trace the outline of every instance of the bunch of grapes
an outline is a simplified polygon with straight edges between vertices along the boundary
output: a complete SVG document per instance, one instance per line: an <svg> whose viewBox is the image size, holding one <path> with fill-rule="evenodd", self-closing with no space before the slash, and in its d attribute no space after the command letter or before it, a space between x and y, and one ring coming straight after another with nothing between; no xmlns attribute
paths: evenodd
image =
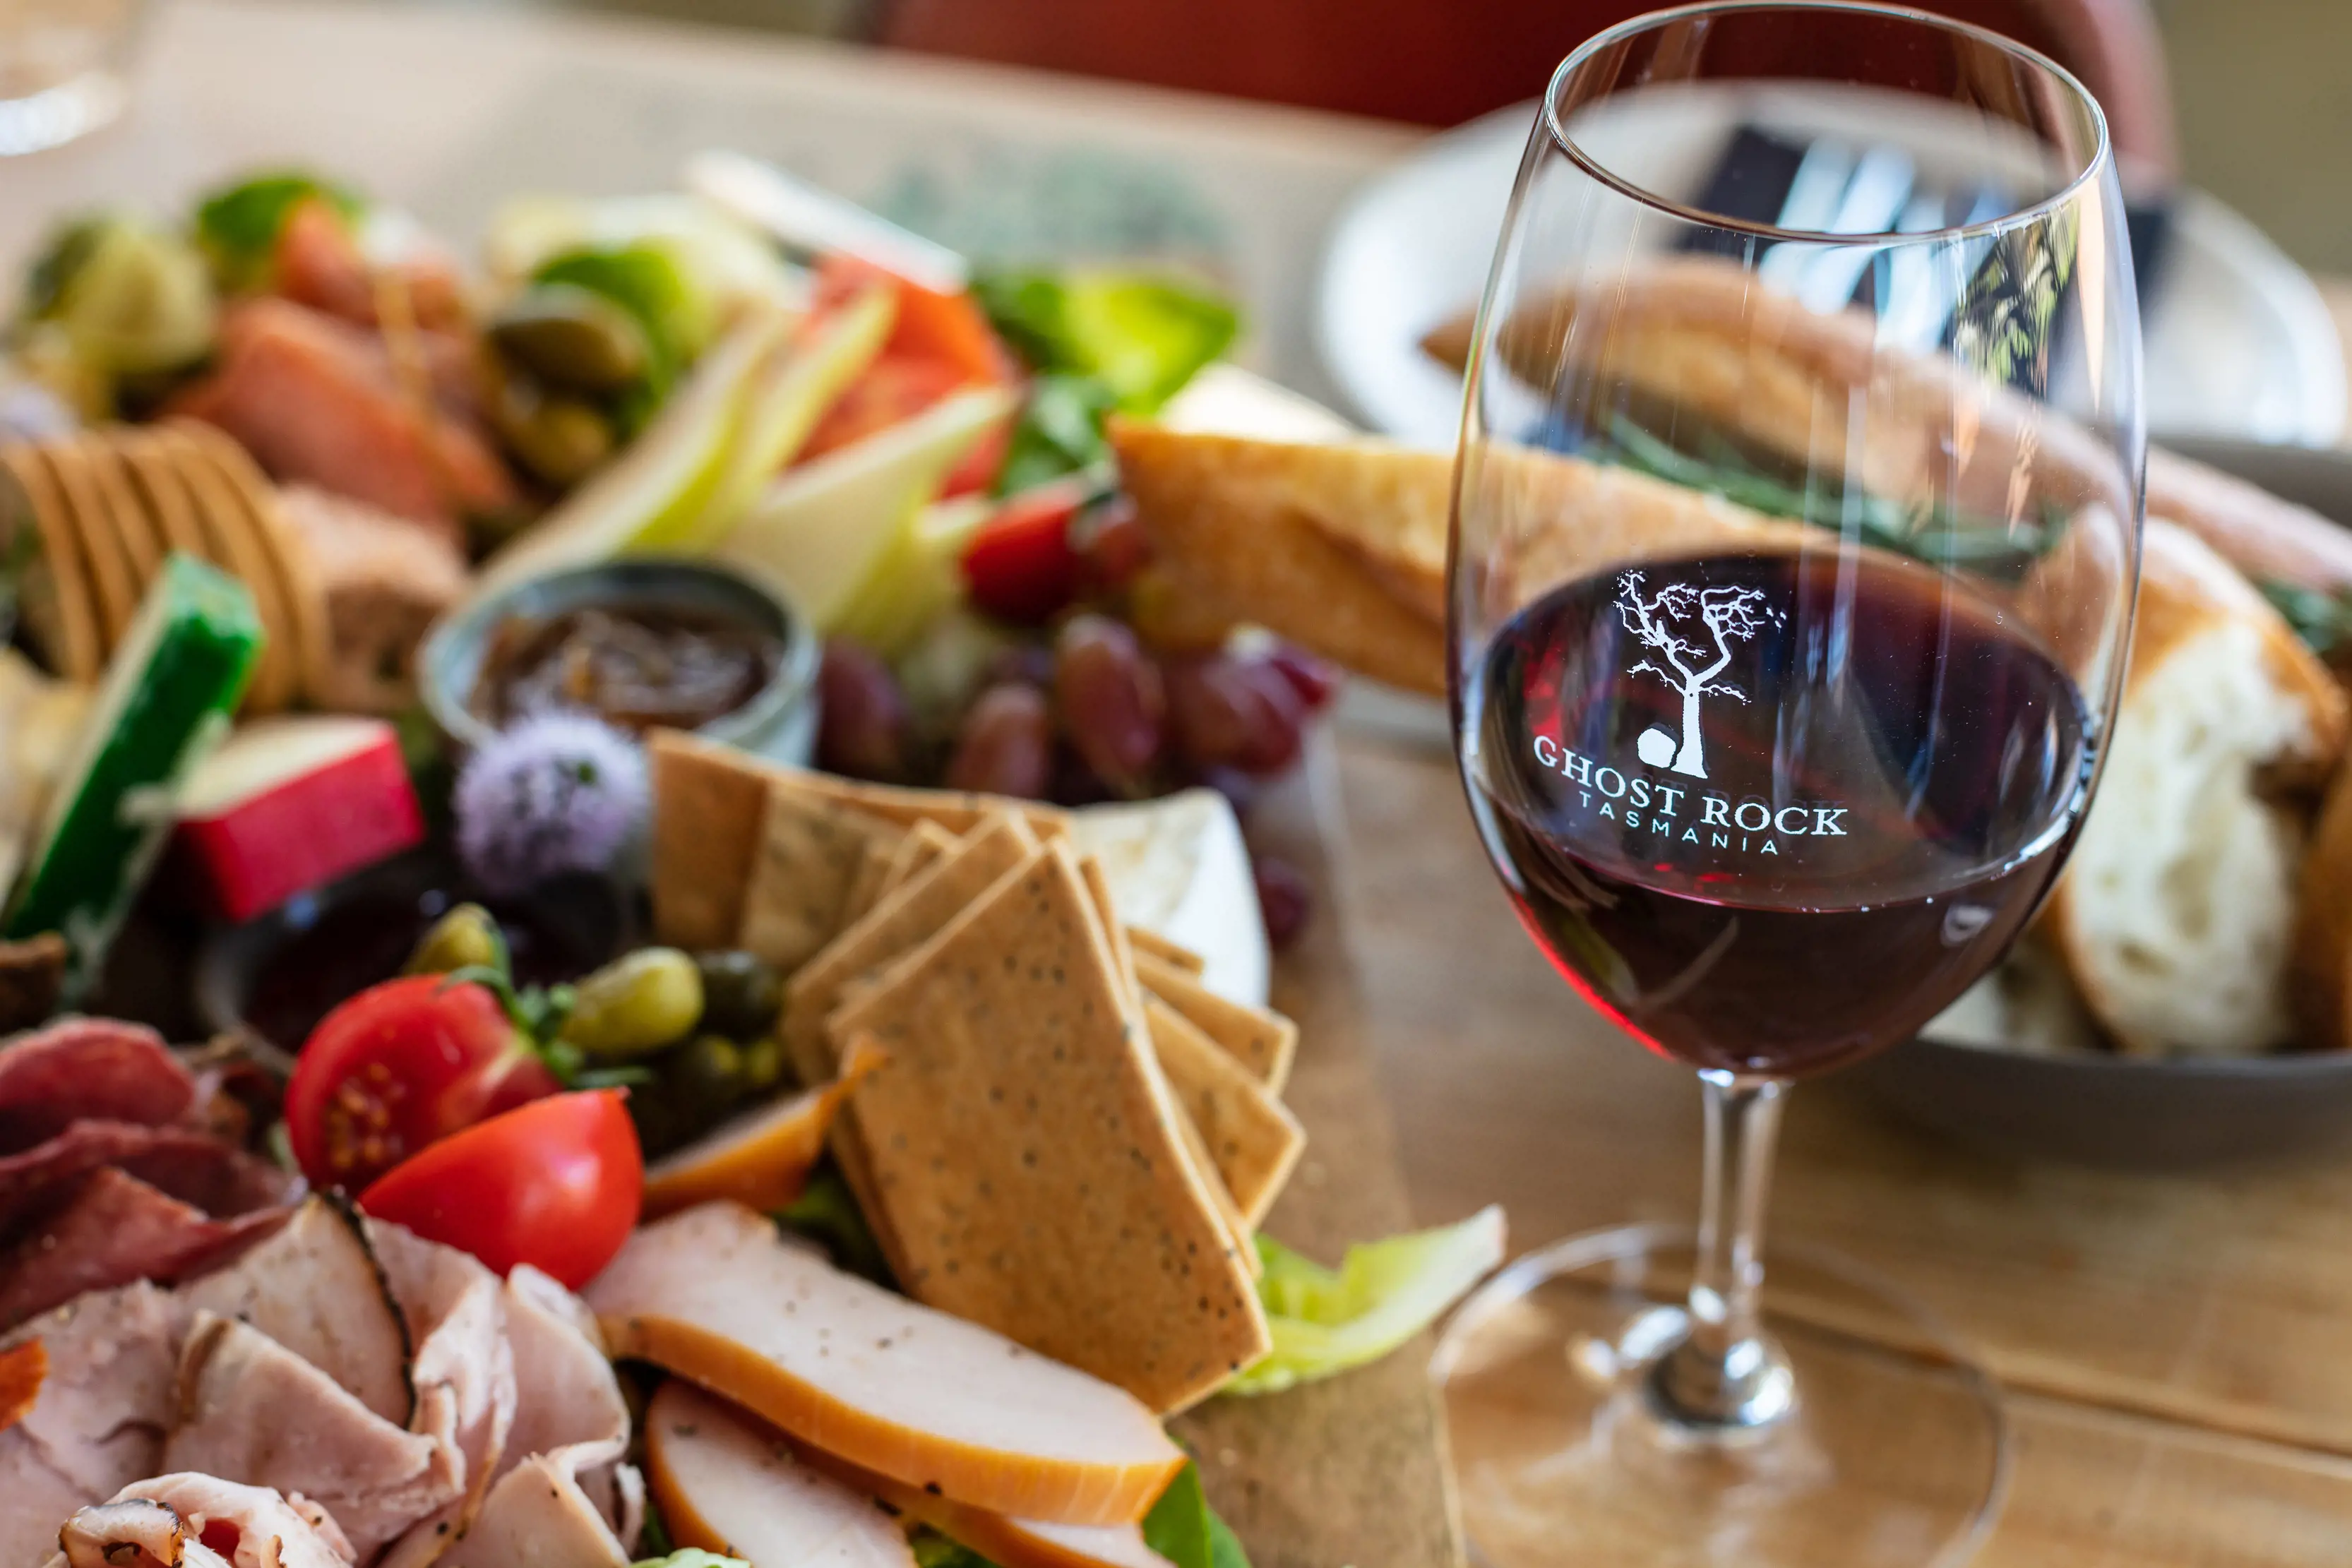
<svg viewBox="0 0 2352 1568"><path fill-rule="evenodd" d="M854 643L835 639L825 649L818 765L852 777L991 792L1068 805L1149 798L1194 784L1223 792L1244 819L1261 784L1288 769L1299 758L1306 727L1337 695L1337 673L1312 654L1280 643L1175 654L1147 650L1126 622L1099 612L1082 611L1061 621L1046 642L1023 642L997 656L972 700L949 733L922 737L901 685L886 663ZM1279 946L1294 938L1307 915L1307 883L1296 868L1261 854L1255 864L1258 891L1270 937Z"/></svg>

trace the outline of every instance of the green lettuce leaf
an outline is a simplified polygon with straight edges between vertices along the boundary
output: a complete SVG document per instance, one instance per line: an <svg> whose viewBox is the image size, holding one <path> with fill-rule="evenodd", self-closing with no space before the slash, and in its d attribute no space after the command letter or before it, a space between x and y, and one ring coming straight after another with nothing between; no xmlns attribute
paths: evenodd
<svg viewBox="0 0 2352 1568"><path fill-rule="evenodd" d="M1272 1329L1273 1349L1227 1385L1227 1392L1255 1395L1276 1392L1381 1359L1424 1330L1504 1260L1506 1229L1500 1208L1490 1207L1457 1224L1350 1248L1339 1270L1328 1269L1261 1235L1256 1239L1265 1271L1258 1289Z"/></svg>
<svg viewBox="0 0 2352 1568"><path fill-rule="evenodd" d="M1118 404L1116 393L1093 376L1049 373L1037 377L1017 419L994 486L997 496L1010 496L1071 473L1088 469L1108 462L1109 449L1104 432L1105 418Z"/></svg>
<svg viewBox="0 0 2352 1568"><path fill-rule="evenodd" d="M1166 277L1111 270L1024 271L988 272L974 279L973 293L994 325L1037 371L1094 377L1109 389L1122 411L1147 414L1154 412L1205 366L1224 352L1240 330L1239 314L1230 302L1196 287Z"/></svg>
<svg viewBox="0 0 2352 1568"><path fill-rule="evenodd" d="M1250 1568L1248 1559L1237 1537L1207 1503L1195 1465L1188 1463L1171 1483L1142 1523L1146 1546L1178 1568Z"/></svg>
<svg viewBox="0 0 2352 1568"><path fill-rule="evenodd" d="M896 1289L888 1265L855 1197L837 1168L829 1160L814 1171L800 1195L773 1217L782 1225L824 1246L836 1266L889 1288Z"/></svg>
<svg viewBox="0 0 2352 1568"><path fill-rule="evenodd" d="M290 171L256 176L215 191L202 201L195 214L195 236L225 287L235 288L257 287L263 279L273 250L289 214L301 203L315 198L327 200L349 220L356 220L363 210L363 202L349 189L305 172Z"/></svg>
<svg viewBox="0 0 2352 1568"><path fill-rule="evenodd" d="M919 1526L909 1536L909 1548L918 1568L996 1568L992 1562L971 1548L928 1526Z"/></svg>

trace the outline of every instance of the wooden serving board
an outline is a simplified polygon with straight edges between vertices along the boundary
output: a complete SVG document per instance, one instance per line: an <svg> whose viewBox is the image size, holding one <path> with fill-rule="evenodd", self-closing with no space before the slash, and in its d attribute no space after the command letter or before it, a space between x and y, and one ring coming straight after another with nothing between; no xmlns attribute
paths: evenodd
<svg viewBox="0 0 2352 1568"><path fill-rule="evenodd" d="M1214 1398L1172 1423L1173 1432L1196 1457L1211 1502L1236 1531L1257 1568L1454 1568L1462 1560L1461 1538L1424 1338L1373 1365L1274 1396ZM1348 1245L1408 1229L1412 1223L1370 1039L1333 862L1339 820L1336 762L1328 744L1315 746L1305 767L1255 807L1249 825L1252 842L1302 867L1317 891L1314 914L1299 941L1276 960L1272 1003L1299 1024L1300 1042L1286 1100L1308 1134L1307 1151L1265 1227L1266 1233L1318 1260L1336 1265Z"/></svg>

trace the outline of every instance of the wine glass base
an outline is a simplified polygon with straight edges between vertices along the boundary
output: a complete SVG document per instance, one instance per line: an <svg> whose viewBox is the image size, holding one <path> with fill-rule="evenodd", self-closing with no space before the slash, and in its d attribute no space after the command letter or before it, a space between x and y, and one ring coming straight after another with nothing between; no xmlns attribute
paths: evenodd
<svg viewBox="0 0 2352 1568"><path fill-rule="evenodd" d="M1433 1366L1444 1398L1472 1558L1482 1568L1639 1563L1650 1568L1914 1568L1965 1563L1991 1525L2005 1490L2009 1451L1996 1387L1940 1325L1893 1287L1844 1260L1795 1247L1771 1252L1763 1293L1764 1327L1788 1363L1793 1396L1778 1418L1750 1426L1696 1429L1673 1420L1656 1394L1651 1369L1682 1339L1696 1237L1686 1228L1632 1226L1575 1237L1518 1260L1469 1300L1444 1334Z"/></svg>

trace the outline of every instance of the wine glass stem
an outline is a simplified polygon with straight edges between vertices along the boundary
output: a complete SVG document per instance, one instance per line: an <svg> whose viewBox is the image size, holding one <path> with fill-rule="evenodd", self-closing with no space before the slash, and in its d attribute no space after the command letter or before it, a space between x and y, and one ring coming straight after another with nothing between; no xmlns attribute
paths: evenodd
<svg viewBox="0 0 2352 1568"><path fill-rule="evenodd" d="M1666 1418L1688 1429L1734 1431L1767 1427L1794 1407L1794 1389L1784 1356L1760 1328L1758 1301L1762 1280L1761 1245L1785 1081L1713 1071L1701 1072L1706 1114L1704 1186L1696 1261L1687 1305L1688 1334L1656 1364L1652 1388Z"/></svg>

